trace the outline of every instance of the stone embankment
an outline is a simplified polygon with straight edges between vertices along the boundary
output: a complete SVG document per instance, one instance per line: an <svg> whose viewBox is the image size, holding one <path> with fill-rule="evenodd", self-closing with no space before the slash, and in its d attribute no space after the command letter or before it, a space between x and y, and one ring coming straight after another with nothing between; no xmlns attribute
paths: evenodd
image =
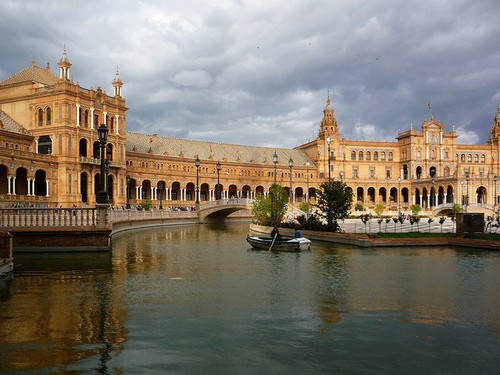
<svg viewBox="0 0 500 375"><path fill-rule="evenodd" d="M424 238L377 238L375 234L342 233L322 232L301 230L302 235L312 240L324 241L361 247L404 247L427 246L451 246L500 250L500 241L493 241L476 239L453 237L432 237ZM260 236L268 235L273 228L254 224L250 224L250 232ZM287 236L293 236L293 229L285 228L280 228L280 234Z"/></svg>

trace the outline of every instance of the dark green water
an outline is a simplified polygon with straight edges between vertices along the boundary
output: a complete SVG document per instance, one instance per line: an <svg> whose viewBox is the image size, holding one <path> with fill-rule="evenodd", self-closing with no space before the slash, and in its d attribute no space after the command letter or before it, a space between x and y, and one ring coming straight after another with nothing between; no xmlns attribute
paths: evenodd
<svg viewBox="0 0 500 375"><path fill-rule="evenodd" d="M0 281L0 373L149 374L498 374L500 366L500 253L447 248L394 248L371 250L314 242L311 251L297 254L252 251L245 241L248 224L232 224L224 226L185 226L157 228L120 234L113 237L113 254L16 254L14 278Z"/></svg>

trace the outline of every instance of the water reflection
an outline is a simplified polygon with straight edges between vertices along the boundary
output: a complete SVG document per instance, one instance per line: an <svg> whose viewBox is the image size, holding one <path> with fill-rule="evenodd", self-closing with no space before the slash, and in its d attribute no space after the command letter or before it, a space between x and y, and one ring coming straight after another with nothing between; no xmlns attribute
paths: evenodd
<svg viewBox="0 0 500 375"><path fill-rule="evenodd" d="M395 373L405 372L410 364L416 373L486 370L500 363L489 355L500 348L500 254L451 248L403 248L363 249L316 242L311 251L294 254L251 250L245 239L247 224L155 228L114 235L112 254L86 253L72 254L16 255L14 279L0 281L0 372L145 373L150 372L199 373L300 373L365 372L369 368ZM475 365L468 360L473 355Z"/></svg>
<svg viewBox="0 0 500 375"><path fill-rule="evenodd" d="M112 287L110 254L80 254L16 255L14 277L2 290L2 302L0 312L1 371L34 371L57 368L60 372L66 370L68 365L76 361L95 356L106 358L112 350L119 351L122 343L127 339L123 323L127 319L121 290Z"/></svg>

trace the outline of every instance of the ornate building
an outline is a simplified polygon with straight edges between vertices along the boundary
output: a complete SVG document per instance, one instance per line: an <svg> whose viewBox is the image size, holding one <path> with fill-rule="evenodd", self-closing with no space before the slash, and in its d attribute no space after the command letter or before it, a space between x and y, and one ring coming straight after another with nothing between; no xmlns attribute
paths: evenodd
<svg viewBox="0 0 500 375"><path fill-rule="evenodd" d="M49 66L40 69L35 63L0 83L0 206L32 206L41 207L94 205L101 180L100 150L97 127L104 123L109 131L105 154L110 163L105 175L111 204L115 206L136 205L145 199L151 199L154 206L193 206L198 198L201 202L222 198L241 197L255 198L259 194L265 194L275 181L291 192L291 200L296 203L314 199L319 184L330 179L342 180L354 191L355 201L367 209L372 209L381 202L387 210L405 210L417 202L426 209L445 208L454 203L490 210L495 208L500 130L500 107L497 111L487 145L461 145L456 142L458 135L455 130L446 131L442 123L431 118L423 122L421 130L411 129L397 134L395 142L351 141L342 138L329 97L323 113L318 138L294 149L258 147L179 139L126 131L126 103L121 94L123 84L117 71L112 82L113 95L109 96L100 88L84 88L70 78L71 64L65 50L59 64L59 75L52 74Z"/></svg>

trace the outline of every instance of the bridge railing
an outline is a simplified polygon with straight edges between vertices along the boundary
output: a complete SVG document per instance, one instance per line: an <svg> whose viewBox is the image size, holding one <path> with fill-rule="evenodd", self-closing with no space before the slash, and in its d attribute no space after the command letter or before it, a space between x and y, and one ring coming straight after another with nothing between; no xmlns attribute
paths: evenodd
<svg viewBox="0 0 500 375"><path fill-rule="evenodd" d="M140 220L155 219L170 218L191 217L195 217L199 214L193 210L174 210L168 209L166 210L108 210L108 221L113 222L131 220Z"/></svg>
<svg viewBox="0 0 500 375"><path fill-rule="evenodd" d="M98 222L98 213L96 208L2 208L0 211L0 227L4 228L29 227L80 227L95 226Z"/></svg>
<svg viewBox="0 0 500 375"><path fill-rule="evenodd" d="M228 199L211 201L209 202L200 204L200 210L215 207L226 205L230 205L245 206L250 207L252 204L254 200L253 199L245 198L230 198Z"/></svg>

